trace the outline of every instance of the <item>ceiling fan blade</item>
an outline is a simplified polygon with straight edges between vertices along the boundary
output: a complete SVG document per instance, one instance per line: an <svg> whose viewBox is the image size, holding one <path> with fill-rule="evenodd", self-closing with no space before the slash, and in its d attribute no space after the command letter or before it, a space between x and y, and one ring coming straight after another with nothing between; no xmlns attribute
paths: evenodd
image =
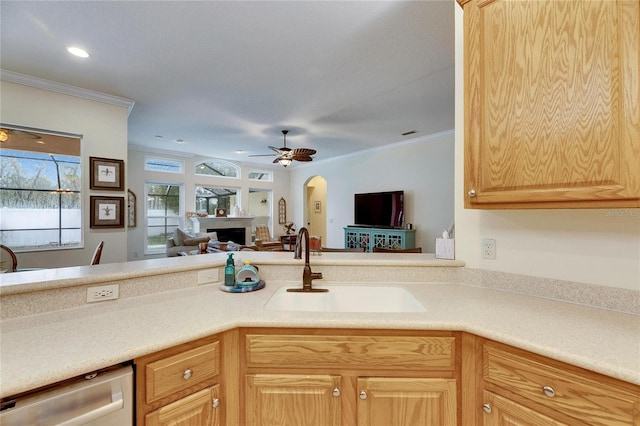
<svg viewBox="0 0 640 426"><path fill-rule="evenodd" d="M272 146L268 146L268 147L280 155L283 155L291 151L291 149L286 147L278 148Z"/></svg>
<svg viewBox="0 0 640 426"><path fill-rule="evenodd" d="M317 151L313 149L305 148L297 148L293 150L293 155L303 155L308 156L316 154Z"/></svg>
<svg viewBox="0 0 640 426"><path fill-rule="evenodd" d="M294 155L290 158L296 161L305 162L309 162L313 160L313 159L311 156L307 155Z"/></svg>

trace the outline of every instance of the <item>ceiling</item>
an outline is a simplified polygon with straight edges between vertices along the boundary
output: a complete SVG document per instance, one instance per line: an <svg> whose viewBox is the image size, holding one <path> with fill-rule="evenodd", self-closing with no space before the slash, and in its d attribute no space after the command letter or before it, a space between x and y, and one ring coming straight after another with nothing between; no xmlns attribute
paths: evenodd
<svg viewBox="0 0 640 426"><path fill-rule="evenodd" d="M275 157L249 157L253 154L275 154L267 146L282 147L282 130L288 128L287 147L317 149L316 161L414 139L454 128L454 0L400 1L0 1L0 64L2 69L135 100L128 127L129 145L269 165ZM92 55L85 60L72 56L65 51L69 45L81 46Z"/></svg>

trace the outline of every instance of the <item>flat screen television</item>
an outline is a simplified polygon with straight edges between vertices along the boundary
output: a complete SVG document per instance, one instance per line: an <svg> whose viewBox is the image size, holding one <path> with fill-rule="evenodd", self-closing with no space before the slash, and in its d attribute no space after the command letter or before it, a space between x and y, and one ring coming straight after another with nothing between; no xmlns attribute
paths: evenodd
<svg viewBox="0 0 640 426"><path fill-rule="evenodd" d="M387 192L363 193L354 195L354 221L356 226L383 227L391 228L402 227L404 218L404 191L391 191Z"/></svg>

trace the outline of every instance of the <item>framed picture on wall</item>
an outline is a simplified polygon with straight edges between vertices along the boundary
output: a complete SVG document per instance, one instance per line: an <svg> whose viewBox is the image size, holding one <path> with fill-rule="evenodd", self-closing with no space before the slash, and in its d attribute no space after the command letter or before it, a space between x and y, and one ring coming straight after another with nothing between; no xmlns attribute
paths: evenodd
<svg viewBox="0 0 640 426"><path fill-rule="evenodd" d="M90 157L90 189L101 190L124 191L124 160L109 159L94 157Z"/></svg>
<svg viewBox="0 0 640 426"><path fill-rule="evenodd" d="M314 208L314 212L316 213L320 213L321 211L321 201L315 201Z"/></svg>
<svg viewBox="0 0 640 426"><path fill-rule="evenodd" d="M125 197L116 197L90 196L90 228L94 228L98 229L103 228L124 228Z"/></svg>

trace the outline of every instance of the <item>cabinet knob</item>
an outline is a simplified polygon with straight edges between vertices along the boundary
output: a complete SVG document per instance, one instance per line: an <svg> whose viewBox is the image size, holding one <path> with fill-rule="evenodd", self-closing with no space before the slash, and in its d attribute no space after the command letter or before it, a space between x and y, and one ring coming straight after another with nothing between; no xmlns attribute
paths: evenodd
<svg viewBox="0 0 640 426"><path fill-rule="evenodd" d="M367 399L367 395L366 390L365 392L364 390L360 392L359 397L361 400L365 400Z"/></svg>
<svg viewBox="0 0 640 426"><path fill-rule="evenodd" d="M492 411L491 405L487 403L484 403L482 406L483 411L488 414L490 414Z"/></svg>
<svg viewBox="0 0 640 426"><path fill-rule="evenodd" d="M190 369L186 369L183 374L183 378L186 380L190 379L192 376L192 370Z"/></svg>
<svg viewBox="0 0 640 426"><path fill-rule="evenodd" d="M476 192L475 189L472 189L468 191L468 196L470 197L474 197L476 196Z"/></svg>
<svg viewBox="0 0 640 426"><path fill-rule="evenodd" d="M220 406L220 402L219 398L214 398L212 402L213 409L214 408L218 408Z"/></svg>
<svg viewBox="0 0 640 426"><path fill-rule="evenodd" d="M332 395L335 397L336 397L340 396L340 392L339 387L338 389L337 387L333 389Z"/></svg>
<svg viewBox="0 0 640 426"><path fill-rule="evenodd" d="M555 395L555 391L552 387L548 386L544 386L543 389L544 394L548 397L553 398Z"/></svg>

